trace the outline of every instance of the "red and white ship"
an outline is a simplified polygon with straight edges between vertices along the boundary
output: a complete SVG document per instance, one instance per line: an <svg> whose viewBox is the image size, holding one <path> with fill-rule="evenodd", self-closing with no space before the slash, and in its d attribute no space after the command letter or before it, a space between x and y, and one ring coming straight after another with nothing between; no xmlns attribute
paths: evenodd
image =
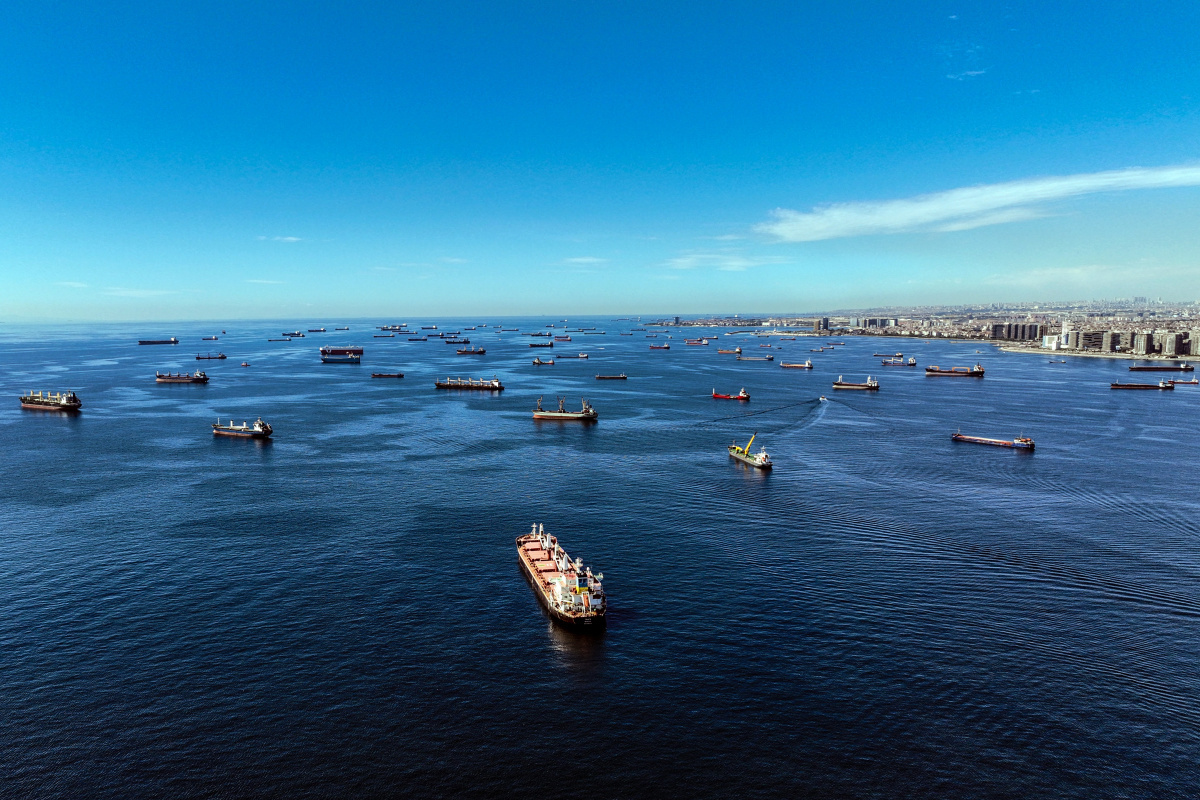
<svg viewBox="0 0 1200 800"><path fill-rule="evenodd" d="M539 600L553 618L560 623L572 627L596 629L605 626L607 603L602 584L603 574L584 567L581 559L572 560L555 537L545 534L544 525L534 524L530 533L515 538L519 561Z"/></svg>

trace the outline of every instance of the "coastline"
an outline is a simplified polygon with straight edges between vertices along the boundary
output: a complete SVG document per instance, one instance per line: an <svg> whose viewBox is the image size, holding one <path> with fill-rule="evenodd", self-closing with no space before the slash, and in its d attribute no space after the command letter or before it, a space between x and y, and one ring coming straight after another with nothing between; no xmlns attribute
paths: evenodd
<svg viewBox="0 0 1200 800"><path fill-rule="evenodd" d="M1167 357L1156 355L1141 355L1124 353L1106 352L1077 351L1061 349L1057 350L1050 350L1039 348L1028 348L1009 345L1000 345L999 349L1004 352L1043 355L1051 357L1066 357L1103 358L1123 360L1145 361L1171 363L1189 363L1189 356L1175 357Z"/></svg>

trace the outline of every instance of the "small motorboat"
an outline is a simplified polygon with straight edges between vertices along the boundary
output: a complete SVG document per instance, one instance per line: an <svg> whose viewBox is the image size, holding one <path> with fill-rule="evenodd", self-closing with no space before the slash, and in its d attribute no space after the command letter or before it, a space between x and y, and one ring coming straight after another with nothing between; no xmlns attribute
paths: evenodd
<svg viewBox="0 0 1200 800"><path fill-rule="evenodd" d="M251 363L244 361L242 362L241 362L240 366L245 367L249 367Z"/></svg>

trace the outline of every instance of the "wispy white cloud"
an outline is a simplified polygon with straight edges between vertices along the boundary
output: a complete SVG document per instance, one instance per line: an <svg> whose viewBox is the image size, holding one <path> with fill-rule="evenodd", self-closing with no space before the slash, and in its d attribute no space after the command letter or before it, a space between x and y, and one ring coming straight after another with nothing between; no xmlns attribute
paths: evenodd
<svg viewBox="0 0 1200 800"><path fill-rule="evenodd" d="M996 184L967 187L909 198L875 202L842 203L815 207L810 211L775 209L771 220L756 226L756 230L786 242L804 242L865 235L929 231L958 231L1034 218L1049 213L1040 204L1090 194L1128 190L1200 186L1200 164L1149 168L1139 168L1021 180Z"/></svg>
<svg viewBox="0 0 1200 800"><path fill-rule="evenodd" d="M79 289L88 288L88 284L75 281L57 281L55 284L62 287Z"/></svg>
<svg viewBox="0 0 1200 800"><path fill-rule="evenodd" d="M463 264L468 263L468 259L456 257L443 257L439 259L439 261L446 264Z"/></svg>
<svg viewBox="0 0 1200 800"><path fill-rule="evenodd" d="M663 265L671 269L684 270L707 268L725 271L743 271L753 267L780 262L782 259L775 257L751 257L733 252L689 252L667 260Z"/></svg>
<svg viewBox="0 0 1200 800"><path fill-rule="evenodd" d="M303 241L303 238L292 236L258 236L257 239L261 241L271 241L287 243L293 243Z"/></svg>
<svg viewBox="0 0 1200 800"><path fill-rule="evenodd" d="M178 291L170 290L139 289L135 289L120 287L109 287L102 291L103 295L115 297L140 298L150 298L178 294Z"/></svg>
<svg viewBox="0 0 1200 800"><path fill-rule="evenodd" d="M961 81L980 76L986 74L987 70L985 69L980 69L978 70L969 70L957 73L947 74L946 76L948 79Z"/></svg>
<svg viewBox="0 0 1200 800"><path fill-rule="evenodd" d="M245 279L245 282L255 284L276 285L280 285L286 283L283 281L276 280L256 279Z"/></svg>
<svg viewBox="0 0 1200 800"><path fill-rule="evenodd" d="M594 266L607 263L607 259L596 257L574 257L565 259L561 262L563 265L580 266Z"/></svg>

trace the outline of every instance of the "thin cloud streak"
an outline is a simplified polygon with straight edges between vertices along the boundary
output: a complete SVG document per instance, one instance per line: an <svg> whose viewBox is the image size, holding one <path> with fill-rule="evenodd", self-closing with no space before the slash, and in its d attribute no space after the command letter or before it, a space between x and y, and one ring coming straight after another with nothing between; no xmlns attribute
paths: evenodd
<svg viewBox="0 0 1200 800"><path fill-rule="evenodd" d="M277 280L257 279L245 279L246 283L258 284L271 285L281 285L285 282Z"/></svg>
<svg viewBox="0 0 1200 800"><path fill-rule="evenodd" d="M135 298L150 298L178 294L178 291L170 290L134 289L119 287L108 287L101 293L105 296Z"/></svg>
<svg viewBox="0 0 1200 800"><path fill-rule="evenodd" d="M1200 165L1178 165L1165 167L1129 169L1032 179L961 188L909 198L875 202L857 202L819 206L807 212L776 208L771 220L754 227L757 232L769 235L782 242L806 242L858 236L915 232L952 232L1031 219L1048 215L1038 204L1096 193L1146 189L1200 186Z"/></svg>
<svg viewBox="0 0 1200 800"><path fill-rule="evenodd" d="M701 268L714 268L721 271L744 271L753 267L769 264L780 263L780 259L776 257L748 257L740 254L728 252L718 253L708 253L695 252L683 254L667 260L662 266L676 270L689 270Z"/></svg>

